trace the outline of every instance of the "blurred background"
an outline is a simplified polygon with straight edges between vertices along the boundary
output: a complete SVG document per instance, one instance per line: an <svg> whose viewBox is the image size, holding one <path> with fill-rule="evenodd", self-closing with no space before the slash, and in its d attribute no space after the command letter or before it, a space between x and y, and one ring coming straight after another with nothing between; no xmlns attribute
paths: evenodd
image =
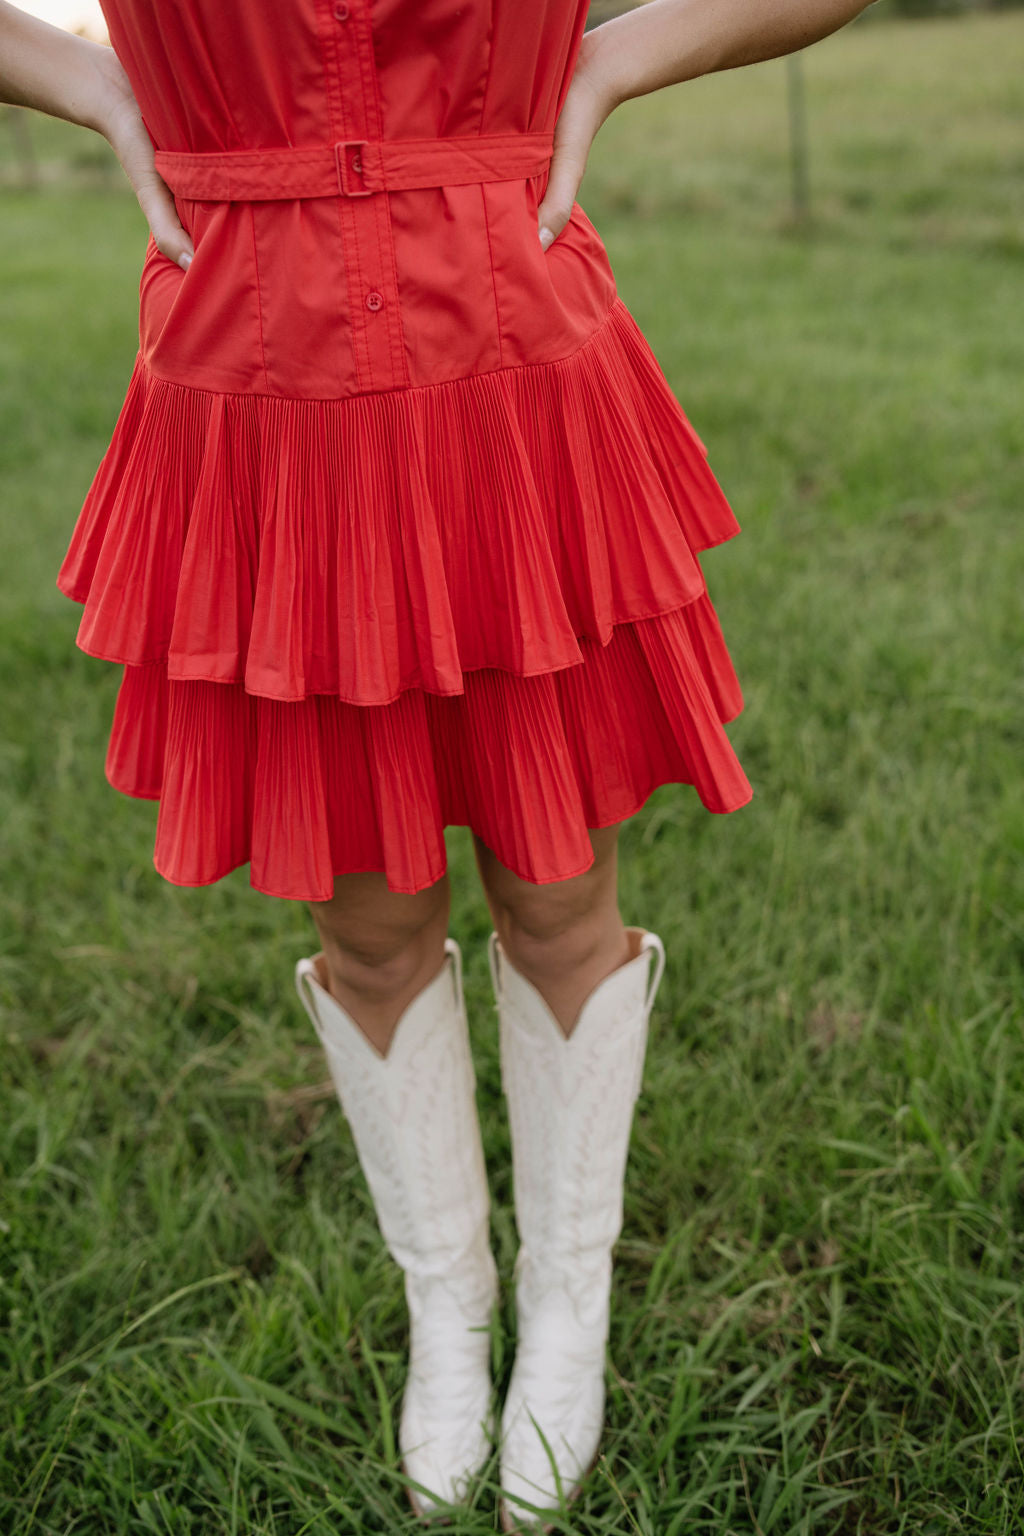
<svg viewBox="0 0 1024 1536"><path fill-rule="evenodd" d="M605 241L620 290L699 433L744 532L701 559L746 696L730 734L755 791L732 817L709 816L686 787L663 786L622 832L622 915L662 934L668 957L637 1115L616 1273L607 1451L579 1517L594 1532L1016 1536L1024 1526L1024 1291L1024 608L1024 15L1003 5L881 0L851 26L800 54L624 102L598 133L578 199ZM251 891L246 868L200 891L170 887L151 867L156 805L124 799L105 783L102 760L120 673L75 649L79 610L55 590L55 573L119 410L135 356L145 221L105 140L70 125L11 108L0 112L0 1394L0 1526L5 1531L395 1531L409 1516L390 1467L406 1330L400 1278L384 1252L320 1053L290 990L293 961L314 946L308 912ZM500 1266L507 1277L515 1247L507 1138L484 948L489 926L466 828L448 828L453 932L462 943ZM34 8L72 26L93 26L98 10L70 3ZM490 1529L487 1498L457 1529Z"/></svg>

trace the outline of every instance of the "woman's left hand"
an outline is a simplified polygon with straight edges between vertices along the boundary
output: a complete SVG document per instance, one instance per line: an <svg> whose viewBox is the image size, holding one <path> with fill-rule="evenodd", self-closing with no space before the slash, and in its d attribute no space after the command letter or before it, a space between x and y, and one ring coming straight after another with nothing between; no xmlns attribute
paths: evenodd
<svg viewBox="0 0 1024 1536"><path fill-rule="evenodd" d="M538 210L539 235L543 249L547 250L569 221L578 189L582 181L590 148L598 130L618 102L590 66L585 34L562 109L556 122L547 186Z"/></svg>

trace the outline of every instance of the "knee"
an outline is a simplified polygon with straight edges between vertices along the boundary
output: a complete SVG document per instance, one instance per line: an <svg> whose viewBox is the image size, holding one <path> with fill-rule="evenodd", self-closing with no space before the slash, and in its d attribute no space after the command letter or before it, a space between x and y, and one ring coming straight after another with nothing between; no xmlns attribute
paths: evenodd
<svg viewBox="0 0 1024 1536"><path fill-rule="evenodd" d="M587 964L602 947L614 942L621 924L617 895L617 845L619 824L589 832L595 856L592 866L581 874L562 881L539 885L520 879L501 865L479 837L475 839L477 858L495 928L506 954L513 964L536 974Z"/></svg>
<svg viewBox="0 0 1024 1536"><path fill-rule="evenodd" d="M449 914L446 891L434 890L415 896L392 895L390 900L323 903L311 908L318 928L330 976L369 998L386 998L401 990L434 961L441 964Z"/></svg>
<svg viewBox="0 0 1024 1536"><path fill-rule="evenodd" d="M609 926L619 917L613 889L610 895L605 881L588 878L589 872L570 881L535 887L531 893L518 893L515 900L495 903L492 910L494 925L503 948L513 965L531 974L570 970L587 964L608 941Z"/></svg>

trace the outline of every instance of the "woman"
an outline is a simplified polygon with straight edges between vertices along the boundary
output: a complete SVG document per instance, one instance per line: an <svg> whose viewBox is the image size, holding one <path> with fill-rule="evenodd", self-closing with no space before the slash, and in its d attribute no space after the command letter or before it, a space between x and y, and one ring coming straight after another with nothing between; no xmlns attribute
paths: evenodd
<svg viewBox="0 0 1024 1536"><path fill-rule="evenodd" d="M85 607L77 643L125 667L106 765L115 787L160 800L154 863L173 882L207 884L247 861L257 890L310 904L323 948L296 966L296 986L323 1043L390 1251L404 1270L411 1336L400 1436L409 1500L424 1519L451 1511L499 1437L502 1526L535 1523L579 1489L601 1440L612 1248L621 1228L624 1171L651 1010L666 957L657 934L623 924L615 890L618 829L661 782L693 783L709 810L736 810L752 793L722 729L743 703L695 555L738 531L695 435L616 288L602 243L575 199L595 132L620 102L701 74L780 55L826 35L861 11L864 0L656 0L585 33L586 0L342 0L256 8L235 0L186 0L172 8L106 0L113 52L55 30L0 0L1 97L86 125L108 138L151 227L140 287L140 350L116 429L83 508L57 582ZM498 1289L457 941L450 937L443 827L469 824L494 927L489 944L515 1175L517 1354L499 1425L492 1410L488 1328Z"/></svg>

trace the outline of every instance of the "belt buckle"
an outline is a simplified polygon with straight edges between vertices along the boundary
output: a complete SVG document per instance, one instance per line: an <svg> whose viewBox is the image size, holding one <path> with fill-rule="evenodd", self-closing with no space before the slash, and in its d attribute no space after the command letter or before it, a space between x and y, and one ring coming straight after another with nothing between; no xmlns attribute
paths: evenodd
<svg viewBox="0 0 1024 1536"><path fill-rule="evenodd" d="M334 148L339 190L342 195L355 197L371 195L373 189L362 183L367 169L363 152L367 144L366 140L336 141ZM350 163L348 151L356 151Z"/></svg>

